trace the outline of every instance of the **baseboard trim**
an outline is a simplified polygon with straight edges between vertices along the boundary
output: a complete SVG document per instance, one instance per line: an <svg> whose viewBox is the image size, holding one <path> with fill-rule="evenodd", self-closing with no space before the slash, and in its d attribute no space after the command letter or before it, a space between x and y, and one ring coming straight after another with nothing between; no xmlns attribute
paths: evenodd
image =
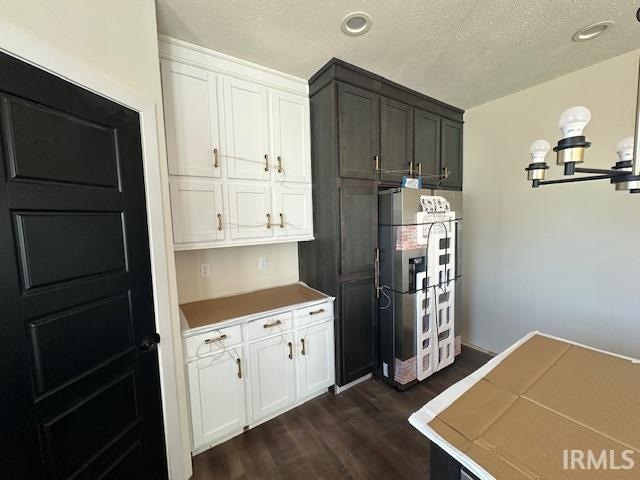
<svg viewBox="0 0 640 480"><path fill-rule="evenodd" d="M334 388L334 394L339 394L360 383L372 378L372 373L370 373L357 379L342 386L335 385L333 388Z"/></svg>
<svg viewBox="0 0 640 480"><path fill-rule="evenodd" d="M497 354L496 353L486 349L470 343L463 341L462 344L464 346L473 349L491 356L496 356Z"/></svg>

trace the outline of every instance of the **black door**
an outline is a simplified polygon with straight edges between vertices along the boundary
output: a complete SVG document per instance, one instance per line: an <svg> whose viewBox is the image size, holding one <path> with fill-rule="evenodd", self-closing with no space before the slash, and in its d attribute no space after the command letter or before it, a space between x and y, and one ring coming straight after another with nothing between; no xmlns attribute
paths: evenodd
<svg viewBox="0 0 640 480"><path fill-rule="evenodd" d="M417 109L415 111L414 131L415 145L415 160L416 164L421 164L421 168L423 176L423 186L433 186L437 184L440 179L436 176L441 174L439 169L440 145L440 126L441 118L431 113Z"/></svg>
<svg viewBox="0 0 640 480"><path fill-rule="evenodd" d="M409 164L413 159L413 108L407 105L388 98L381 97L381 157L382 179L396 182L400 182L403 176L408 174Z"/></svg>
<svg viewBox="0 0 640 480"><path fill-rule="evenodd" d="M345 84L338 84L339 122L340 176L343 177L366 179L376 179L378 175L375 170L376 164L375 158L379 155L380 116L379 109L379 96L363 89Z"/></svg>
<svg viewBox="0 0 640 480"><path fill-rule="evenodd" d="M462 137L462 132L463 126L459 123L443 119L442 121L441 174L448 170L450 176L441 182L441 186L461 190L462 188L462 173L463 161L462 156L463 152Z"/></svg>
<svg viewBox="0 0 640 480"><path fill-rule="evenodd" d="M155 334L139 119L139 114L8 56L0 54L0 331L0 384L2 399L0 403L0 479L89 479L167 478L157 354L153 340Z"/></svg>

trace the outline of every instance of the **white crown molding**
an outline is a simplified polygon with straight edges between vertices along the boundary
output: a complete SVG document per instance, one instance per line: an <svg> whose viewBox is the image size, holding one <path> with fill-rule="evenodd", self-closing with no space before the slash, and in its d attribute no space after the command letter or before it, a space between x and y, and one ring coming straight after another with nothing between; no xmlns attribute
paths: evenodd
<svg viewBox="0 0 640 480"><path fill-rule="evenodd" d="M308 96L309 89L307 80L257 64L165 35L159 33L159 50L160 58L188 64L197 67L232 76L255 83L257 81L265 86L287 91L294 94Z"/></svg>

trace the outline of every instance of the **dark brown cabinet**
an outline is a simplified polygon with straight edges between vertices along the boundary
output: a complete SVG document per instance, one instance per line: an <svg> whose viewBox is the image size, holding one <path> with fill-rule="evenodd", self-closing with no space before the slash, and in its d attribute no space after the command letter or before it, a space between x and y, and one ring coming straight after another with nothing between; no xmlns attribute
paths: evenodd
<svg viewBox="0 0 640 480"><path fill-rule="evenodd" d="M340 327L340 351L343 368L342 374L343 382L348 383L372 371L375 363L375 327L377 311L375 292L374 276L341 281L341 311L343 318Z"/></svg>
<svg viewBox="0 0 640 480"><path fill-rule="evenodd" d="M315 240L298 244L300 280L336 298L334 303L336 383L343 385L373 371L376 360L377 330L377 300L375 294L374 268L377 243L377 189L399 184L409 167L409 162L422 163L423 185L434 186L437 180L432 175L438 175L444 165L453 173L444 186L451 189L461 187L461 160L462 111L334 58L309 80L310 98L312 166Z"/></svg>
<svg viewBox="0 0 640 480"><path fill-rule="evenodd" d="M436 176L440 174L440 144L441 118L429 112L418 109L414 111L414 132L415 144L414 159L416 164L420 164L423 177L423 184L427 186L435 186L439 180Z"/></svg>
<svg viewBox="0 0 640 480"><path fill-rule="evenodd" d="M442 181L442 186L457 189L462 189L462 124L446 120L442 120L441 149L441 174L448 170L450 176Z"/></svg>
<svg viewBox="0 0 640 480"><path fill-rule="evenodd" d="M376 158L379 154L379 96L360 88L345 84L339 84L339 123L340 173L341 177L364 179L376 179L375 167L376 163Z"/></svg>
<svg viewBox="0 0 640 480"><path fill-rule="evenodd" d="M380 101L381 117L380 125L381 135L381 154L380 163L383 180L394 180L401 181L403 176L406 175L413 157L413 108L408 105L383 96Z"/></svg>

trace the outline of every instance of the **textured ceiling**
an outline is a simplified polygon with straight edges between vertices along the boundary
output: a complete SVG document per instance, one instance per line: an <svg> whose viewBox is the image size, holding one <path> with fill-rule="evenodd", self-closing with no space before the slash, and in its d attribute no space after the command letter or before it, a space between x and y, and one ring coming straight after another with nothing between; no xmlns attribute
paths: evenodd
<svg viewBox="0 0 640 480"><path fill-rule="evenodd" d="M398 0L324 0L318 1L270 0L157 0L159 32L307 79L332 57L337 57L458 107L469 108L640 47L640 24L634 19L639 3L628 0ZM371 30L362 37L350 37L340 31L340 21L347 13L361 10L369 13L374 21ZM570 38L577 29L601 20L614 20L616 26L598 39L575 44Z"/></svg>

